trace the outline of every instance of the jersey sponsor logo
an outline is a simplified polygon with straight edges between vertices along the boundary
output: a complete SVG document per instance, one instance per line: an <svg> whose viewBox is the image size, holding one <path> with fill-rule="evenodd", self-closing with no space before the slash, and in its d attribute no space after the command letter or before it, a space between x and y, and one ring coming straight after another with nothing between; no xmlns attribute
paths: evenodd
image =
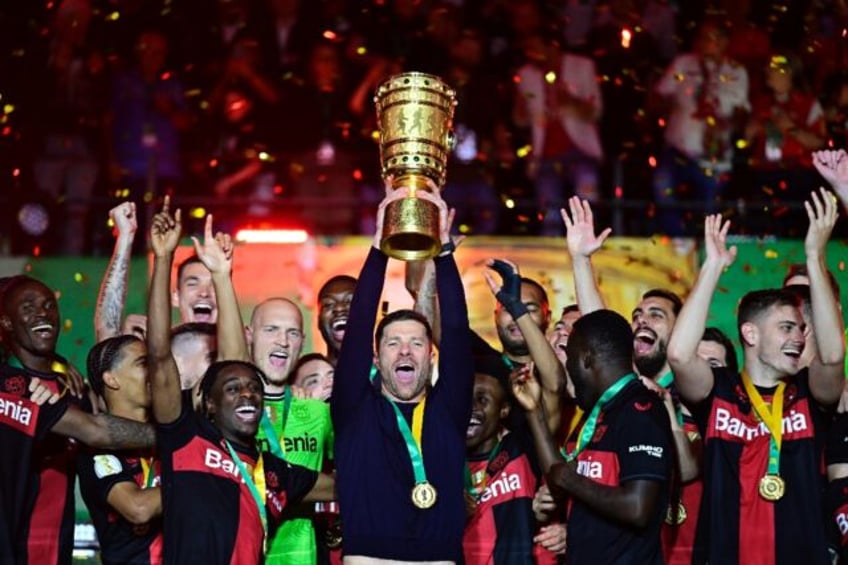
<svg viewBox="0 0 848 565"><path fill-rule="evenodd" d="M735 405L720 401L716 401L713 408L707 433L708 438L717 438L730 441L740 442L749 442L762 437L769 437L770 433L764 422L757 420L753 412L749 414L743 414ZM784 441L810 438L814 437L814 430L807 400L803 399L794 405L789 411L784 413L782 421L782 432Z"/></svg>
<svg viewBox="0 0 848 565"><path fill-rule="evenodd" d="M238 465L232 460L230 456L216 449L211 448L207 448L205 454L204 463L207 468L215 470L220 470L227 474L231 475L236 478L241 479L241 477Z"/></svg>
<svg viewBox="0 0 848 565"><path fill-rule="evenodd" d="M848 508L845 506L843 506L838 513L836 513L834 517L841 536L844 538L848 537Z"/></svg>
<svg viewBox="0 0 848 565"><path fill-rule="evenodd" d="M108 454L100 454L94 456L94 471L96 476L101 479L105 477L118 474L122 471L122 466L120 461L116 456Z"/></svg>
<svg viewBox="0 0 848 565"><path fill-rule="evenodd" d="M319 450L317 438L310 436L308 432L301 436L284 438L284 448L286 452L304 452L317 453Z"/></svg>
<svg viewBox="0 0 848 565"><path fill-rule="evenodd" d="M28 399L21 398L18 396L4 393L0 393L0 424L4 424L24 433L29 436L35 436L37 418L39 409L38 405Z"/></svg>
<svg viewBox="0 0 848 565"><path fill-rule="evenodd" d="M173 453L173 471L202 472L243 483L238 467L233 461L228 453L221 450L207 440L200 438L195 438L182 448ZM245 466L248 470L252 469L251 464L244 462Z"/></svg>
<svg viewBox="0 0 848 565"><path fill-rule="evenodd" d="M582 452L578 458L577 473L591 479L599 483L611 486L618 486L618 475L619 471L618 458L614 452L587 450Z"/></svg>
<svg viewBox="0 0 848 565"><path fill-rule="evenodd" d="M659 446L654 446L642 444L637 445L629 446L628 453L644 453L653 457L658 458L663 458L663 447Z"/></svg>
<svg viewBox="0 0 848 565"><path fill-rule="evenodd" d="M522 489L521 476L517 473L510 473L502 472L498 478L490 481L480 499L481 503L500 497L512 494Z"/></svg>

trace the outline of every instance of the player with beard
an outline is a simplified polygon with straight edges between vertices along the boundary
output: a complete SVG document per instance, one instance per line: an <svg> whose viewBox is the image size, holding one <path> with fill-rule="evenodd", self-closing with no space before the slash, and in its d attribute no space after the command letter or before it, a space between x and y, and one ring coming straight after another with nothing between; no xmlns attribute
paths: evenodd
<svg viewBox="0 0 848 565"><path fill-rule="evenodd" d="M280 521L283 509L305 497L315 500L330 500L333 496L333 481L328 477L289 463L273 454L257 450L256 435L263 411L263 385L266 377L256 366L241 360L224 360L211 364L201 382L202 414L196 414L181 394L177 367L170 350L167 292L168 275L181 232L180 211L171 217L167 198L162 211L154 217L151 232L154 265L149 302L149 333L154 417L158 423L159 452L162 468L164 519L164 561L171 563L196 562L258 563L264 559L264 548ZM221 355L235 351L244 358L247 353L239 311L230 276L232 268L232 243L228 236L217 234L213 239L211 217L207 217L204 242L194 241L197 254L209 271L219 299L220 313L218 341Z"/></svg>
<svg viewBox="0 0 848 565"><path fill-rule="evenodd" d="M154 438L153 427L104 414L93 415L83 411L70 397L66 375L56 370L56 346L60 325L59 309L54 293L41 282L20 274L5 281L0 302L0 327L7 360L0 367L0 398L4 407L0 414L0 444L9 456L3 458L8 464L0 466L0 562L70 563L73 544L75 459L78 445L67 438L72 437L92 446L107 449L152 447ZM27 395L27 388L38 380L51 392L62 397L56 405L38 407Z"/></svg>
<svg viewBox="0 0 848 565"><path fill-rule="evenodd" d="M208 269L197 255L192 255L181 262L177 269L177 285L171 295L171 306L178 309L181 323L199 322L216 323L218 314L217 299L211 275Z"/></svg>
<svg viewBox="0 0 848 565"><path fill-rule="evenodd" d="M664 563L660 543L660 530L667 503L673 463L670 451L672 444L668 415L653 392L647 390L632 371L632 334L625 319L608 309L585 314L576 322L567 347L568 372L574 383L577 403L588 415L581 428L575 445L561 457L548 430L540 399L541 395L539 383L529 375L521 375L513 380L514 394L527 412L541 466L553 497L562 502L567 495L571 497L568 521L568 544L565 563Z"/></svg>
<svg viewBox="0 0 848 565"><path fill-rule="evenodd" d="M456 563L462 561L462 540L466 517L463 493L463 469L465 462L465 440L470 417L473 370L465 293L453 256L448 209L435 186L430 191L416 191L414 197L431 201L440 211L439 231L443 250L435 260L442 341L439 353L439 380L431 386L433 351L432 330L426 318L411 309L392 312L381 318L372 341L370 336L376 320L389 258L379 249L386 206L399 199L411 197L409 188L387 189L387 196L379 205L373 243L359 277L339 358L330 402L336 433L335 451L339 482L340 508L345 530L344 537L345 562L349 564L378 563L388 560L397 563Z"/></svg>
<svg viewBox="0 0 848 565"><path fill-rule="evenodd" d="M270 298L255 307L245 333L252 360L268 377L264 387L264 410L258 435L259 446L264 451L269 451L291 463L316 471L324 469L325 457L332 453L333 432L329 406L320 400L296 397L290 386L295 365L301 353L303 342L303 318L298 306L286 298ZM313 516L313 507L303 506L285 520L269 543L267 558L268 564L316 563L318 551Z"/></svg>
<svg viewBox="0 0 848 565"><path fill-rule="evenodd" d="M652 289L643 294L642 299L632 313L633 351L633 365L640 377L654 381L667 392L662 394L671 419L678 467L683 486L678 507L669 509L664 527L675 529L674 534L665 538L674 540L673 546L665 547L666 559L673 563L682 563L690 560L696 529L696 517L687 511L686 503L694 504L700 491L699 466L698 458L700 437L697 432L697 427L688 409L677 400L672 373L668 364L666 352L668 341L682 305L680 298L672 292L662 289ZM592 209L587 201L572 197L569 201L569 211L561 211L566 228L567 246L572 262L576 294L580 312L584 315L604 308L604 303L596 282L590 256L600 249L611 232L609 227L596 236Z"/></svg>
<svg viewBox="0 0 848 565"><path fill-rule="evenodd" d="M737 325L743 348L743 368L741 376L712 368L696 352L720 276L735 261L735 249L725 247L729 222L722 224L721 216L708 216L705 225L706 258L669 343L668 355L681 396L691 406L704 439L705 499L711 502L701 506L696 562L829 563L822 494L825 487L821 467L827 411L838 402L844 383L843 365L845 354L842 320L825 272L825 248L838 216L835 197L823 190L805 204L810 223L804 243L810 286L812 313L818 352L807 369L799 367L805 341L803 319L796 296L783 289L748 292L740 301Z"/></svg>
<svg viewBox="0 0 848 565"><path fill-rule="evenodd" d="M320 333L326 345L327 357L332 365L336 364L348 321L350 306L357 282L356 278L346 275L337 275L327 280L318 292L318 324Z"/></svg>
<svg viewBox="0 0 848 565"><path fill-rule="evenodd" d="M161 522L162 504L160 486L159 464L153 450L113 451L86 449L78 458L77 463L82 497L89 509L97 534L102 562L107 565L129 563L141 565L161 563L162 537ZM96 394L104 398L108 413L141 422L148 422L151 401L147 369L147 350L145 342L132 335L120 335L100 341L90 350L87 361L89 383Z"/></svg>
<svg viewBox="0 0 848 565"><path fill-rule="evenodd" d="M492 358L480 358L475 361L475 376L471 416L466 437L467 458L466 465L466 497L469 515L463 541L465 561L469 565L495 563L556 563L555 555L542 544L533 543L537 527L532 508L532 499L542 478L533 449L506 428L506 420L511 408L509 386L509 374L503 364ZM542 528L538 536L545 539L564 530L561 524L551 524ZM561 536L559 550L565 549L564 536Z"/></svg>

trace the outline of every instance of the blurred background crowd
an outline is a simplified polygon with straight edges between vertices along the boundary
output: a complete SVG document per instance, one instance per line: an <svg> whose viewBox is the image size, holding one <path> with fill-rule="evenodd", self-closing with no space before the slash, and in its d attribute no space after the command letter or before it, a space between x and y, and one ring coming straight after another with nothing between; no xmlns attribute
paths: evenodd
<svg viewBox="0 0 848 565"><path fill-rule="evenodd" d="M845 147L848 112L848 3L843 0L617 0L46 0L5 3L0 12L0 193L5 253L108 254L112 243L106 212L119 201L130 199L150 209L166 193L198 223L210 211L224 230L252 226L298 227L324 236L374 232L370 222L382 193L373 93L386 77L405 70L434 73L457 90L456 145L450 157L445 199L458 209L458 230L473 235L557 235L564 232L556 209L574 192L592 201L619 235L693 235L706 211L721 210L736 218L741 232L795 237L807 227L801 201L821 180L809 162L812 149Z"/></svg>

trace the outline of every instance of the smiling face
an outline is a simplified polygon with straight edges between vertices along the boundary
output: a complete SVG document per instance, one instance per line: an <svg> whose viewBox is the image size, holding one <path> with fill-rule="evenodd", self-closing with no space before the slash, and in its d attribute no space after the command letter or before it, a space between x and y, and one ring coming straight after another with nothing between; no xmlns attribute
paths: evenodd
<svg viewBox="0 0 848 565"><path fill-rule="evenodd" d="M200 262L191 262L184 265L179 277L178 286L172 296L172 306L179 309L181 323L196 322L202 322L215 323L217 319L217 302L210 271Z"/></svg>
<svg viewBox="0 0 848 565"><path fill-rule="evenodd" d="M206 409L208 417L221 431L225 439L245 445L251 445L255 438L263 408L263 385L259 375L248 366L240 363L233 363L220 370L206 400Z"/></svg>
<svg viewBox="0 0 848 565"><path fill-rule="evenodd" d="M652 296L642 300L632 314L631 326L634 336L634 364L641 375L650 378L656 377L666 364L666 349L676 318L673 308L673 303L665 298Z"/></svg>
<svg viewBox="0 0 848 565"><path fill-rule="evenodd" d="M385 326L378 345L378 354L374 361L381 374L383 392L394 400L406 402L419 400L423 397L431 374L432 346L424 325L417 320L401 319L390 323Z"/></svg>
<svg viewBox="0 0 848 565"><path fill-rule="evenodd" d="M503 421L508 416L510 408L503 387L495 377L477 372L475 376L472 403L472 412L466 435L466 446L469 454L482 454L490 452L493 448Z"/></svg>
<svg viewBox="0 0 848 565"><path fill-rule="evenodd" d="M319 330L327 346L328 355L338 355L344 337L349 315L351 301L354 293L356 281L348 278L339 278L327 284L321 291L319 295Z"/></svg>
<svg viewBox="0 0 848 565"><path fill-rule="evenodd" d="M553 329L548 338L548 340L561 364L565 366L567 357L566 350L568 339L572 331L574 322L580 317L580 312L576 310L572 310L563 314L559 320L555 324Z"/></svg>
<svg viewBox="0 0 848 565"><path fill-rule="evenodd" d="M334 379L334 367L328 362L323 359L313 359L301 364L296 373L293 380L293 384L304 389L309 397L315 399L323 401L327 401L331 396Z"/></svg>
<svg viewBox="0 0 848 565"><path fill-rule="evenodd" d="M529 351L524 336L513 318L499 303L495 310L495 322L498 335L504 351L509 355L518 357L528 355ZM526 306L533 321L542 331L546 331L550 318L550 312L549 307L541 290L533 284L522 282L521 287L521 301Z"/></svg>
<svg viewBox="0 0 848 565"><path fill-rule="evenodd" d="M247 339L251 347L253 362L267 375L270 386L280 387L286 383L297 360L300 355L303 343L302 316L298 307L290 301L283 299L271 299L257 306L251 319L251 323L247 330Z"/></svg>
<svg viewBox="0 0 848 565"><path fill-rule="evenodd" d="M778 379L795 374L801 369L801 358L805 345L805 326L801 313L797 307L786 305L775 305L753 320L742 325L741 330L747 353L754 355L759 364L769 369Z"/></svg>
<svg viewBox="0 0 848 565"><path fill-rule="evenodd" d="M53 292L39 281L30 279L16 284L6 292L3 302L2 324L4 339L13 354L25 362L29 359L40 358L46 360L53 360L59 329L59 312L57 302Z"/></svg>

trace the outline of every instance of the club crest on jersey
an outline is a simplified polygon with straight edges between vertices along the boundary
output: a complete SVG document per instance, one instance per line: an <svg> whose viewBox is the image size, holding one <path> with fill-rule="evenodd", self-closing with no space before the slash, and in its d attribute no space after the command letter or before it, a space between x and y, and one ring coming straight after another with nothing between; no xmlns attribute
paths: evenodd
<svg viewBox="0 0 848 565"><path fill-rule="evenodd" d="M96 476L101 479L108 476L116 475L121 472L123 468L120 461L116 456L109 454L100 454L94 456L94 471Z"/></svg>
<svg viewBox="0 0 848 565"><path fill-rule="evenodd" d="M22 376L17 376L6 379L4 383L4 390L9 393L18 396L20 396L24 394L27 388L27 384L26 379Z"/></svg>

